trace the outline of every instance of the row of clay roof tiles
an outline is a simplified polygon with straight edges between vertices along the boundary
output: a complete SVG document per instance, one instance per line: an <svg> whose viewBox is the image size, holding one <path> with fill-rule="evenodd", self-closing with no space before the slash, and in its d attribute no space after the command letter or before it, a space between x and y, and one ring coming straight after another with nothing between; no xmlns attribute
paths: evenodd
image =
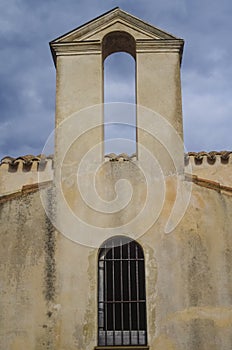
<svg viewBox="0 0 232 350"><path fill-rule="evenodd" d="M203 151L199 152L189 152L184 155L185 160L186 164L192 156L196 162L200 162L206 157L208 161L212 161L212 162L216 161L216 156L220 157L222 162L228 162L229 158L231 153L232 155L232 151L214 151L208 152ZM110 161L118 161L122 160L127 161L136 159L136 154L133 154L130 156L124 153L117 155L115 153L111 153L107 155L105 155L105 159L109 160Z"/></svg>
<svg viewBox="0 0 232 350"><path fill-rule="evenodd" d="M185 160L186 164L192 156L196 163L201 163L205 156L209 162L213 163L216 161L216 157L219 156L222 162L228 163L232 151L214 151L208 152L202 151L200 152L189 152L185 154ZM1 159L0 165L7 164L13 166L22 163L26 165L29 165L35 162L39 163L43 162L47 162L49 160L53 160L53 155L48 156L41 154L36 156L32 155L28 155L22 156L16 158L8 156ZM105 159L109 161L128 161L136 159L136 154L128 155L124 153L118 155L114 153L109 153L111 154L105 155Z"/></svg>
<svg viewBox="0 0 232 350"><path fill-rule="evenodd" d="M185 154L185 164L189 164L188 163L191 157L194 158L195 164L201 164L203 160L203 159L207 159L207 162L210 164L214 164L218 156L220 158L221 162L225 164L229 162L230 156L232 153L232 151L212 151L208 152L202 151L200 152L189 152Z"/></svg>
<svg viewBox="0 0 232 350"><path fill-rule="evenodd" d="M53 155L45 156L47 155L40 154L36 156L32 155L27 155L14 158L14 157L7 156L1 159L0 165L4 164L15 165L22 163L26 165L29 165L35 162L39 163L42 162L46 162L51 159L51 160L53 159Z"/></svg>

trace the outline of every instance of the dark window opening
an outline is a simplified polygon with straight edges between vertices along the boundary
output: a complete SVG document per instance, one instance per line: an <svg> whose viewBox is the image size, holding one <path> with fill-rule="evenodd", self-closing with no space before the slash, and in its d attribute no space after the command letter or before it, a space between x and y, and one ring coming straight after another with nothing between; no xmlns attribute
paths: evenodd
<svg viewBox="0 0 232 350"><path fill-rule="evenodd" d="M145 277L144 255L141 247L136 241L130 241L124 237L119 236L107 241L100 250L98 264L99 273L98 292L98 345L104 346L111 345L147 345L146 319Z"/></svg>

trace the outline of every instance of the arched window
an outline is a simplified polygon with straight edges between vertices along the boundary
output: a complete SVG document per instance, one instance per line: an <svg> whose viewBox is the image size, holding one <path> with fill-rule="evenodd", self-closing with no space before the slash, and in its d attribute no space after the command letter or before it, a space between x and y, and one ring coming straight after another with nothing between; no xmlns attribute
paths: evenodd
<svg viewBox="0 0 232 350"><path fill-rule="evenodd" d="M103 61L104 74L104 154L113 153L119 154L122 153L127 153L130 155L136 153L136 73L135 50L135 42L132 36L127 33L115 31L109 34L103 39L103 54L104 62Z"/></svg>
<svg viewBox="0 0 232 350"><path fill-rule="evenodd" d="M144 255L141 246L135 241L130 240L123 236L117 236L106 241L99 250L98 265L98 346L122 346L147 345L146 308L145 281L145 276Z"/></svg>

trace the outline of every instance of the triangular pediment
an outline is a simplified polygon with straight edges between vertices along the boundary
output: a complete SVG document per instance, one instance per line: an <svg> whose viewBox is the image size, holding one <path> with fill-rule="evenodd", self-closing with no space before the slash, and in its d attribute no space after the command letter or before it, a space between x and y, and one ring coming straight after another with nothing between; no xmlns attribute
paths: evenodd
<svg viewBox="0 0 232 350"><path fill-rule="evenodd" d="M158 40L163 39L170 40L174 40L179 39L174 36L145 22L138 18L124 11L117 7L108 12L73 30L52 41L51 43L65 43L78 41L96 41L101 40L108 33L114 31L125 31L133 35L136 40L143 39L152 39Z"/></svg>

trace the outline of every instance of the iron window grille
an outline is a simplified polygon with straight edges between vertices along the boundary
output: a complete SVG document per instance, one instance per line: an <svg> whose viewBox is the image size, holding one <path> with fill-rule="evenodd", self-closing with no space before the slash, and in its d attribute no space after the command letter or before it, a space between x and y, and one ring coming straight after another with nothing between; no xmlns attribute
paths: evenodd
<svg viewBox="0 0 232 350"><path fill-rule="evenodd" d="M146 307L145 282L145 273L144 256L142 248L136 241L128 240L126 237L118 236L105 242L99 251L98 266L98 346L120 346L147 345Z"/></svg>

